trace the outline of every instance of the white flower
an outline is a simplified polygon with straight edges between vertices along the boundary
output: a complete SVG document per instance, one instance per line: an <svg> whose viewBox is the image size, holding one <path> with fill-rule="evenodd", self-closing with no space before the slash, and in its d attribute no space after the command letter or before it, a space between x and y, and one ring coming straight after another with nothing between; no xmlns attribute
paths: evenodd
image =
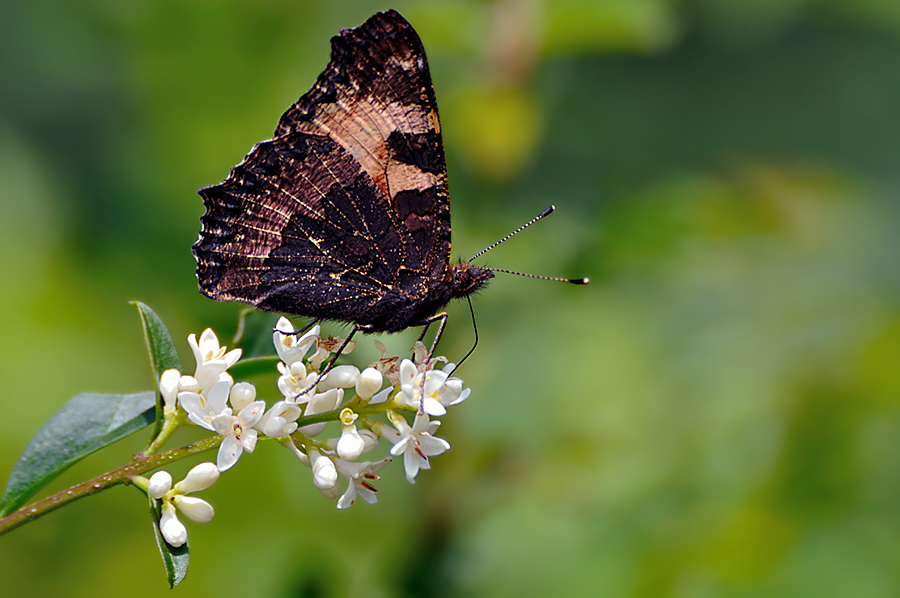
<svg viewBox="0 0 900 598"><path fill-rule="evenodd" d="M317 324L303 335L287 334L295 332L292 324L286 317L281 317L277 322L273 336L274 345L280 359L289 366L301 360L308 352L310 348L317 344L320 328Z"/></svg>
<svg viewBox="0 0 900 598"><path fill-rule="evenodd" d="M334 460L337 471L348 480L348 487L337 503L337 509L347 509L355 503L357 495L370 504L377 503L376 489L371 482L377 481L381 478L375 474L393 460L389 457L380 461L355 463L340 459Z"/></svg>
<svg viewBox="0 0 900 598"><path fill-rule="evenodd" d="M258 438L258 432L253 428L265 413L265 401L255 401L243 408L236 416L232 415L232 410L228 407L219 415L212 419L212 424L216 432L224 436L217 455L217 466L220 471L224 471L230 468L237 462L243 451L253 452Z"/></svg>
<svg viewBox="0 0 900 598"><path fill-rule="evenodd" d="M214 386L204 395L196 392L188 391L179 393L178 400L181 406L187 413L190 420L197 425L212 431L216 431L212 421L227 410L230 416L231 410L226 406L231 390L231 383L227 381L221 381Z"/></svg>
<svg viewBox="0 0 900 598"><path fill-rule="evenodd" d="M208 502L196 497L186 496L188 493L205 489L212 485L219 477L219 470L213 463L200 463L190 470L184 480L171 487L172 477L167 471L160 471L153 474L147 484L148 494L153 498L161 500L160 531L167 543L174 547L180 547L187 542L187 530L177 517L176 508L189 519L201 523L209 522L214 517L214 509Z"/></svg>
<svg viewBox="0 0 900 598"><path fill-rule="evenodd" d="M292 403L283 400L275 403L263 416L256 425L256 429L260 431L270 438L278 438L290 435L297 429L297 425L296 421L302 413L300 407Z"/></svg>
<svg viewBox="0 0 900 598"><path fill-rule="evenodd" d="M278 384L279 390L289 402L296 404L302 404L307 402L314 396L314 392L313 388L318 380L318 374L314 371L307 372L305 364L301 361L297 361L288 366L283 363L277 363L278 370L283 374L279 377Z"/></svg>
<svg viewBox="0 0 900 598"><path fill-rule="evenodd" d="M383 429L384 435L393 445L390 453L395 456L404 455L404 467L407 479L410 483L414 483L414 479L420 469L429 469L430 465L428 460L428 456L436 456L450 449L450 444L445 440L432 435L440 425L439 421L430 422L427 414L418 413L411 428L404 418L390 412L391 419L397 430L387 427Z"/></svg>
<svg viewBox="0 0 900 598"><path fill-rule="evenodd" d="M200 387L198 392L202 395L208 395L209 392L215 385L223 383L227 384L229 388L234 385L234 381L231 375L227 372L222 372L216 376L208 378Z"/></svg>
<svg viewBox="0 0 900 598"><path fill-rule="evenodd" d="M467 399L471 393L471 388L463 388L463 381L455 377L448 377L443 386L439 389L435 398L442 406L447 407L460 403Z"/></svg>
<svg viewBox="0 0 900 598"><path fill-rule="evenodd" d="M419 409L432 416L440 416L446 414L446 407L463 401L470 395L470 389L463 389L461 380L457 378L449 378L447 372L440 370L429 370L424 373L418 373L415 365L410 360L403 360L400 365L399 372L399 380L401 391L394 399L399 404Z"/></svg>
<svg viewBox="0 0 900 598"><path fill-rule="evenodd" d="M208 380L216 378L229 367L238 361L241 355L241 349L235 349L226 353L227 347L220 345L214 332L210 329L206 329L202 334L198 343L194 334L189 335L188 342L194 354L197 366L194 376L202 388Z"/></svg>
<svg viewBox="0 0 900 598"><path fill-rule="evenodd" d="M329 456L324 455L315 448L311 448L308 454L313 475L314 484L326 498L336 498L340 493L340 487L338 474L333 460Z"/></svg>

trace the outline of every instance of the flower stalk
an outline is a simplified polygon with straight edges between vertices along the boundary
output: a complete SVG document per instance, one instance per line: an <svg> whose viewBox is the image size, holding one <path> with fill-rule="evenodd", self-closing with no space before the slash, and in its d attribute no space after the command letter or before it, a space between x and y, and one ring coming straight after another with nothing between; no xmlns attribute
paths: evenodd
<svg viewBox="0 0 900 598"><path fill-rule="evenodd" d="M378 472L401 455L407 480L412 484L420 471L430 469L429 458L445 453L451 446L435 434L448 407L464 401L470 392L458 378L450 377L454 367L441 357L430 357L421 343L417 343L411 360L387 356L382 344L375 342L383 357L363 368L335 362L356 346L336 337L321 338L318 324L300 335L286 318L280 318L273 333L279 398L273 401L257 396L257 387L247 382L236 382L228 370L240 360L243 351L222 346L211 329L187 338L197 364L192 374L184 373L168 332L148 307L140 305L157 380L157 392L107 396L81 395L65 406L25 452L0 507L10 512L73 462L148 424L147 413L156 413L156 435L142 452L120 467L20 508L0 520L1 535L77 500L119 485L134 485L149 499L161 553L168 569L176 560L185 558L187 545L188 530L183 521L206 523L213 519L215 507L202 498L188 495L208 487L246 455L254 453L259 440L272 440L290 450L310 472L314 487L340 509L350 508L361 498L368 504L377 503ZM216 459L196 465L177 485L163 466L216 448ZM162 450L181 426L196 426L211 432L210 438L181 447ZM378 448L382 441L391 445L389 456L366 461L362 456ZM323 436L329 422L337 423L337 436Z"/></svg>
<svg viewBox="0 0 900 598"><path fill-rule="evenodd" d="M117 468L21 508L0 520L0 536L68 504L85 497L96 494L115 486L131 484L134 476L153 470L170 463L216 448L222 442L222 437L217 436L153 455L138 454L131 461Z"/></svg>

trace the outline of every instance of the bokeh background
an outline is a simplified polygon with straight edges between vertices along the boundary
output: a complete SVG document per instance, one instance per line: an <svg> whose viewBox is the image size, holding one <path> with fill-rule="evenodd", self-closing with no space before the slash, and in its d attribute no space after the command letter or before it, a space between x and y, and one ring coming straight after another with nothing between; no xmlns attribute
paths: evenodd
<svg viewBox="0 0 900 598"><path fill-rule="evenodd" d="M588 288L499 276L475 302L481 344L460 373L474 393L446 417L440 433L454 446L410 487L396 464L383 472L378 504L339 512L312 487L309 472L278 446L262 445L204 495L218 510L212 524L190 526L192 564L180 591L195 596L897 596L900 592L900 91L900 4L893 0L509 0L432 3L323 1L37 0L0 3L0 311L3 432L0 436L0 474L4 480L30 437L67 399L82 391L133 392L153 385L132 299L151 304L179 340L210 325L225 339L233 333L239 306L214 303L197 293L191 251L203 209L196 188L221 181L256 141L269 137L281 113L309 87L327 62L331 35L393 5L416 26L428 52L442 117L450 174L455 254L469 256L555 202L558 214L485 256L489 264L540 274L593 278ZM141 494L119 487L65 508L0 539L0 591L3 595L154 596L167 591ZM79 464L52 487L58 489L117 466L146 440L143 433ZM474 336L466 305L455 305L441 351L458 360ZM415 337L411 332L386 340L394 351L405 352ZM377 355L368 339L353 357L362 364ZM275 397L274 378L258 381L264 397Z"/></svg>

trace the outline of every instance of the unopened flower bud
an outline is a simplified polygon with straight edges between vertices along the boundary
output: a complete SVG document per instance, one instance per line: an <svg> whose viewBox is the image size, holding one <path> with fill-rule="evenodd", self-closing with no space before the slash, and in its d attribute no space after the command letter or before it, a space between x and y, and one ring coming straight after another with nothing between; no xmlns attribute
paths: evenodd
<svg viewBox="0 0 900 598"><path fill-rule="evenodd" d="M361 454L365 448L365 441L354 425L344 425L342 431L342 433L337 443L336 451L339 457L348 460L354 460Z"/></svg>
<svg viewBox="0 0 900 598"><path fill-rule="evenodd" d="M187 540L187 531L184 525L177 518L174 506L164 501L160 521L160 531L167 543L174 547L179 547L185 544Z"/></svg>
<svg viewBox="0 0 900 598"><path fill-rule="evenodd" d="M148 485L148 494L151 498L158 499L162 498L171 489L172 481L172 476L166 471L158 471L150 477Z"/></svg>
<svg viewBox="0 0 900 598"><path fill-rule="evenodd" d="M340 493L340 485L338 479L338 474L333 461L328 457L321 454L314 449L309 451L309 456L311 463L314 483L321 493L329 498L336 498Z"/></svg>
<svg viewBox="0 0 900 598"><path fill-rule="evenodd" d="M355 385L360 374L359 370L355 366L349 365L342 365L334 367L330 370L318 385L319 392L324 392L333 388L348 388Z"/></svg>
<svg viewBox="0 0 900 598"><path fill-rule="evenodd" d="M193 392L200 393L200 386L196 379L190 375L184 375L180 377L178 384L178 392Z"/></svg>
<svg viewBox="0 0 900 598"><path fill-rule="evenodd" d="M359 397L363 399L369 399L380 390L383 383L383 375L376 368L368 367L361 372L356 383L356 392Z"/></svg>
<svg viewBox="0 0 900 598"><path fill-rule="evenodd" d="M184 479L175 485L175 491L183 493L188 493L203 490L211 486L218 480L220 472L216 464L209 462L204 462L192 468L188 473Z"/></svg>
<svg viewBox="0 0 900 598"><path fill-rule="evenodd" d="M239 412L245 407L256 400L256 390L254 386L247 382L239 382L232 387L230 395L230 402L235 413Z"/></svg>
<svg viewBox="0 0 900 598"><path fill-rule="evenodd" d="M214 517L214 509L209 503L202 499L195 497L178 495L174 497L175 506L187 517L193 521L200 523L207 523Z"/></svg>

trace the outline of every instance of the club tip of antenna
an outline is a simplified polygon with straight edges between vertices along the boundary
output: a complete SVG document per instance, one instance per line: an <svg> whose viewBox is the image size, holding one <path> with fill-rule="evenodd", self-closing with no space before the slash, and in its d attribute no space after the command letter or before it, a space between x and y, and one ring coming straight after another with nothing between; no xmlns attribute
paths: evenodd
<svg viewBox="0 0 900 598"><path fill-rule="evenodd" d="M589 284L590 280L588 277L584 277L586 278L576 279L570 279L569 282L573 284L581 285L585 285Z"/></svg>
<svg viewBox="0 0 900 598"><path fill-rule="evenodd" d="M556 209L554 205L551 204L551 205L546 208L537 218L539 219L545 217L550 214Z"/></svg>

